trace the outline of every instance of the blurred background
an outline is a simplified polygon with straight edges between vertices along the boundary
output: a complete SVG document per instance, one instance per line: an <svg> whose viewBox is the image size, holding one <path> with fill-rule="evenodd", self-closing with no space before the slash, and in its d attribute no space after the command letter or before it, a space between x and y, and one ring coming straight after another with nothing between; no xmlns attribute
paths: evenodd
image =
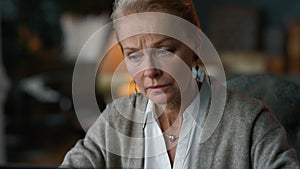
<svg viewBox="0 0 300 169"><path fill-rule="evenodd" d="M0 55L0 165L14 164L48 166L57 166L62 162L64 155L85 133L77 119L72 102L72 75L74 66L79 53L86 40L96 31L108 22L112 6L112 0L0 0L0 7ZM276 114L287 129L290 143L297 148L299 157L300 141L300 122L299 118L300 94L300 1L296 0L283 1L279 0L194 0L202 26L203 31L210 39L219 53L229 82L229 86L251 96L263 99L272 106ZM122 58L119 46L115 46L106 55L99 66L96 81L95 88L99 109L103 110L106 104L112 100L112 95L119 97L130 94L133 89L130 78L121 62ZM102 46L106 45L112 40L109 34L92 43L96 44L86 54L85 66L87 71L93 69L93 61ZM110 86L113 75L116 80L112 91ZM85 92L85 86L81 87L81 93ZM114 75L116 68L119 73ZM254 83L256 88L252 89Z"/></svg>

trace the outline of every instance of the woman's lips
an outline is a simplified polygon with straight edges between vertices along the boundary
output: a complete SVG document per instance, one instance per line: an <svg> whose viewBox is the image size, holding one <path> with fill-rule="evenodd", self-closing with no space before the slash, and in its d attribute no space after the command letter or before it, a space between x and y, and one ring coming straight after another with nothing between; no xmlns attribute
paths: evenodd
<svg viewBox="0 0 300 169"><path fill-rule="evenodd" d="M161 90L166 88L170 85L152 85L154 86L150 86L145 89L157 90Z"/></svg>

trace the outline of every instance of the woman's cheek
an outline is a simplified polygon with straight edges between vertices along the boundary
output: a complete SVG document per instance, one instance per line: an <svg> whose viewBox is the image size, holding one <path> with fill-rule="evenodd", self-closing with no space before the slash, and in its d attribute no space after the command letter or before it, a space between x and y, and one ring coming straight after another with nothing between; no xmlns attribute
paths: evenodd
<svg viewBox="0 0 300 169"><path fill-rule="evenodd" d="M125 62L126 64L127 69L128 73L132 76L130 77L134 77L136 73L135 74L136 71L134 67L129 64Z"/></svg>
<svg viewBox="0 0 300 169"><path fill-rule="evenodd" d="M133 77L133 78L137 86L142 94L145 94L144 83L142 80L142 78L138 76L137 76Z"/></svg>

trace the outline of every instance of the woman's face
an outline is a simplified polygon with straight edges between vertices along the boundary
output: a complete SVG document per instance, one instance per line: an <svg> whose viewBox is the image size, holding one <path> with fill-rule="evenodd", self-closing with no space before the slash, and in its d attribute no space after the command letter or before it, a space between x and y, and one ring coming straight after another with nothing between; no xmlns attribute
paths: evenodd
<svg viewBox="0 0 300 169"><path fill-rule="evenodd" d="M143 34L130 37L120 42L122 47L126 65L129 72L135 81L142 93L143 94L157 104L165 104L180 99L180 90L185 91L188 87L189 82L192 78L190 69L191 69L193 62L193 52L179 41L163 35L155 34Z"/></svg>

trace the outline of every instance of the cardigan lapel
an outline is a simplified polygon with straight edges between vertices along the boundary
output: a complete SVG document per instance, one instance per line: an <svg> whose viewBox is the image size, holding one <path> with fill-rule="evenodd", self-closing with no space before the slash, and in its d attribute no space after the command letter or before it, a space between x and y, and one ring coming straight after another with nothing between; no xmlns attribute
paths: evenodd
<svg viewBox="0 0 300 169"><path fill-rule="evenodd" d="M132 141L129 143L131 148L130 147L129 153L129 157L131 157L129 161L129 168L143 168L144 166L144 156L145 152L144 135L143 127L145 111L148 100L147 98L139 94L135 97L137 98L133 98L129 99L132 101L135 100L135 108L131 107L130 105L131 109L130 114L133 115L131 119L135 122L130 122L130 130L128 134L128 135L132 137Z"/></svg>

